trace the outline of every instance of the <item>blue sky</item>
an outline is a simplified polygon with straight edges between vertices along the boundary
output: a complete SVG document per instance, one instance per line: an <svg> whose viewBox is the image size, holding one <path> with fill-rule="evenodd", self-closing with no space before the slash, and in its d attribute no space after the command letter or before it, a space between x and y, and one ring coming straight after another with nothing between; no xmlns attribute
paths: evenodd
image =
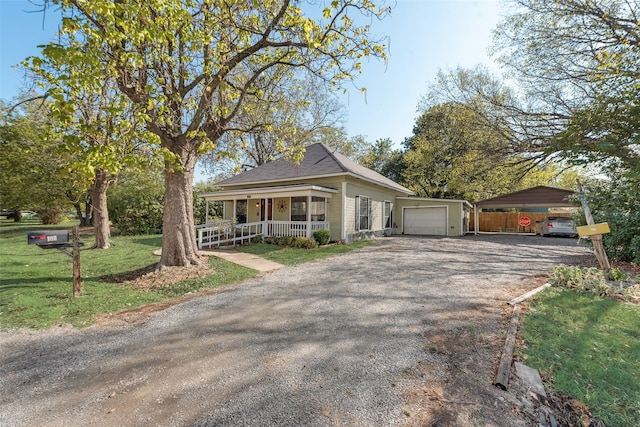
<svg viewBox="0 0 640 427"><path fill-rule="evenodd" d="M346 106L347 118L346 127L350 136L363 135L371 142L381 138L389 138L398 146L410 135L417 115L417 107L421 96L425 94L439 69L451 69L458 66L469 67L481 63L490 67L494 66L486 52L491 40L491 31L500 20L501 7L499 0L397 0L391 16L380 22L374 22L371 33L374 37L389 37L390 55L387 63L372 61L364 64L362 76L357 79L356 86L367 88L366 98L353 87L343 99ZM21 74L11 68L27 56L39 54L37 46L50 40L54 35L59 18L52 13L43 18L42 13L26 13L37 9L26 0L0 0L0 98L7 101L16 96L23 82Z"/></svg>

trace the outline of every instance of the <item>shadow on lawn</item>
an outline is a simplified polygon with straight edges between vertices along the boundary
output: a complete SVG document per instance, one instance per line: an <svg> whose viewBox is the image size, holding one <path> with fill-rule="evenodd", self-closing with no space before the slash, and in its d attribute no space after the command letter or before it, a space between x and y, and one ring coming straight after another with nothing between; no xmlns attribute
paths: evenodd
<svg viewBox="0 0 640 427"><path fill-rule="evenodd" d="M148 236L140 237L135 239L134 242L138 244L146 245L147 246L152 246L158 248L162 247L162 235L150 235Z"/></svg>
<svg viewBox="0 0 640 427"><path fill-rule="evenodd" d="M98 277L99 281L110 283L121 284L128 281L132 281L145 275L153 272L157 268L157 263L154 263L147 266L134 270L115 274L103 275Z"/></svg>

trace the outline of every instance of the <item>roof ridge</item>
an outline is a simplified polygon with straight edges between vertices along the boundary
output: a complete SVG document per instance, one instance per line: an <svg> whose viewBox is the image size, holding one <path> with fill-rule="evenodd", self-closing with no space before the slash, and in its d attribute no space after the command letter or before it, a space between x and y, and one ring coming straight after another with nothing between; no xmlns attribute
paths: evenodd
<svg viewBox="0 0 640 427"><path fill-rule="evenodd" d="M338 152L337 148L332 149L320 141L319 143L312 144L308 147L310 147L314 145L320 145L325 151L335 162L339 164L339 165L343 171L344 172L350 172L350 168L348 167L336 156L333 154L337 153L346 158L348 158L342 154Z"/></svg>

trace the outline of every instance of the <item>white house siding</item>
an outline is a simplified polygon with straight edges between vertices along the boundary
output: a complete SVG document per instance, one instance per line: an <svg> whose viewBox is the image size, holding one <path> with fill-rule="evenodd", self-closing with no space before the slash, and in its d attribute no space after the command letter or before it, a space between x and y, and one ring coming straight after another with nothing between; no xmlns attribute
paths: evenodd
<svg viewBox="0 0 640 427"><path fill-rule="evenodd" d="M386 190L383 188L370 185L354 179L355 180L348 180L345 211L345 241L350 242L365 238L369 238L375 236L382 236L384 231L384 202L389 201L394 202L398 193L391 190ZM367 231L357 231L355 218L356 212L356 196L363 196L371 198L371 229Z"/></svg>
<svg viewBox="0 0 640 427"><path fill-rule="evenodd" d="M234 206L233 201L223 201L224 205L223 218L225 220L233 220L234 218Z"/></svg>

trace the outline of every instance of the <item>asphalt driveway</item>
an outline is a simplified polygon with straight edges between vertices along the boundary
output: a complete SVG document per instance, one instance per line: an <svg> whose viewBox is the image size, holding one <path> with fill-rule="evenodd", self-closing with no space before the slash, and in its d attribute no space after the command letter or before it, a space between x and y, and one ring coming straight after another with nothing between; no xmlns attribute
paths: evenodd
<svg viewBox="0 0 640 427"><path fill-rule="evenodd" d="M349 425L385 426L406 424L418 409L406 405L417 375L442 383L441 394L450 378L441 368L450 367L455 345L442 337L455 337L454 331L472 331L478 339L475 352L488 364L472 377L487 395L464 414L492 425L507 425L514 402L490 385L490 371L502 333L505 302L529 289L525 278L550 273L554 265L579 263L592 256L573 239L496 235L459 238L388 237L363 250L295 267L287 267L246 282L219 294L197 298L152 315L143 325L120 327L95 326L81 331L61 327L39 332L26 331L0 332L0 425L88 426L182 425L323 426Z"/></svg>

